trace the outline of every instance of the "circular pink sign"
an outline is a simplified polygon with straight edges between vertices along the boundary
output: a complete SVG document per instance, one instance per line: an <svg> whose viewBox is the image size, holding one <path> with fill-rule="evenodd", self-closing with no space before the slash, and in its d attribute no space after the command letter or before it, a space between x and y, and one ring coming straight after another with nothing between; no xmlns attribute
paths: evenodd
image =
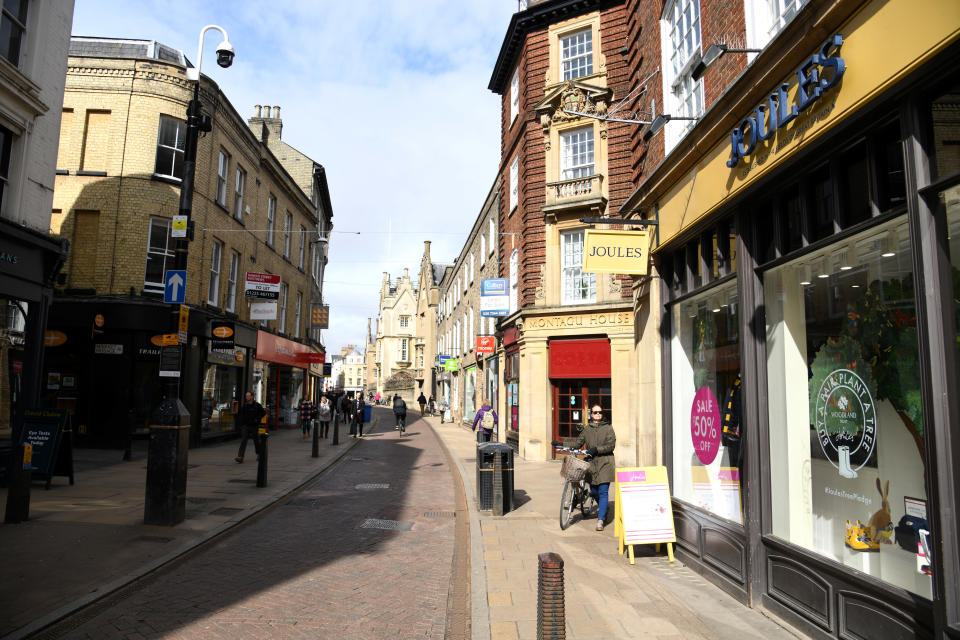
<svg viewBox="0 0 960 640"><path fill-rule="evenodd" d="M715 396L709 387L699 388L695 395L691 412L691 430L693 446L697 457L703 465L708 465L714 461L719 450L721 424L718 404Z"/></svg>

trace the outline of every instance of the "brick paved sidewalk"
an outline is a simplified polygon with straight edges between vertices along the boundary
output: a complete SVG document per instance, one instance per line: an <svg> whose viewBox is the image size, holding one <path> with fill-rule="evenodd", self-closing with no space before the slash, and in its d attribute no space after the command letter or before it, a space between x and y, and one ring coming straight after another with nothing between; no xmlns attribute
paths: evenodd
<svg viewBox="0 0 960 640"><path fill-rule="evenodd" d="M475 437L469 428L426 418L459 462L471 515L471 552L473 638L498 640L536 638L538 553L557 552L564 560L567 639L655 638L668 639L790 639L804 636L756 610L749 609L678 561L672 564L663 556L654 554L652 547L639 546L636 564L631 566L626 556L618 555L613 525L598 533L593 529L595 521L577 522L562 532L558 523L561 485L558 462L533 462L514 457L515 511L499 518L476 510Z"/></svg>
<svg viewBox="0 0 960 640"><path fill-rule="evenodd" d="M146 468L146 443L138 441L132 461L122 462L122 450L75 450L75 486L70 486L66 478L55 477L49 492L37 481L31 487L30 521L18 524L0 524L0 548L4 549L0 599L0 636L5 640L23 637L116 590L252 516L310 480L333 463L360 441L349 437L347 429L340 425L340 444L333 448L330 439L320 440L319 458L312 458L312 439L302 440L299 428L271 432L269 443L268 487L256 488L256 456L248 455L245 464L235 463L238 439L189 450L188 459L186 520L175 527L149 526L142 524ZM6 489L0 489L0 502L6 503Z"/></svg>

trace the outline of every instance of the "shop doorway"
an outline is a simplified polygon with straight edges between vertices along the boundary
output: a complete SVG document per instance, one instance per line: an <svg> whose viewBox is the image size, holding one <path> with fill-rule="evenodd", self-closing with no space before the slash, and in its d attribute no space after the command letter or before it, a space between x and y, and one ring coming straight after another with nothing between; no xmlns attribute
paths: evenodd
<svg viewBox="0 0 960 640"><path fill-rule="evenodd" d="M576 438L589 419L589 410L591 405L598 404L604 409L605 419L612 421L611 407L612 403L610 378L599 378L595 379L568 379L552 381L553 418L552 439L562 441L566 438ZM556 457L555 449L552 456Z"/></svg>

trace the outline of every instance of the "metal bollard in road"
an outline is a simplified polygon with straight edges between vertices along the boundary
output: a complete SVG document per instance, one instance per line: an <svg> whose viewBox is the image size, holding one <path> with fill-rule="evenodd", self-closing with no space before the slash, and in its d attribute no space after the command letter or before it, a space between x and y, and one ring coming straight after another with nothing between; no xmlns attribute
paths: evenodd
<svg viewBox="0 0 960 640"><path fill-rule="evenodd" d="M565 640L565 617L563 561L558 554L551 552L538 554L538 591L537 640Z"/></svg>
<svg viewBox="0 0 960 640"><path fill-rule="evenodd" d="M335 446L339 444L339 412L334 412L333 435L332 439L331 446Z"/></svg>
<svg viewBox="0 0 960 640"><path fill-rule="evenodd" d="M258 434L261 445L258 460L256 486L259 488L267 486L268 452L267 442L269 435L264 428L260 428L263 432Z"/></svg>
<svg viewBox="0 0 960 640"><path fill-rule="evenodd" d="M312 454L313 459L319 457L319 450L318 433L320 426L320 422L314 419L313 424Z"/></svg>

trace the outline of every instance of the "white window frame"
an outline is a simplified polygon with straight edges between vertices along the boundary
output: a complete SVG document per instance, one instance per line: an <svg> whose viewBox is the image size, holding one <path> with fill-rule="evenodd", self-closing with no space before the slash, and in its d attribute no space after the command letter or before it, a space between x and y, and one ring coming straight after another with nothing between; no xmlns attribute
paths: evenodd
<svg viewBox="0 0 960 640"><path fill-rule="evenodd" d="M560 133L561 163L561 180L570 180L584 178L594 175L595 169L595 139L593 125L567 130Z"/></svg>
<svg viewBox="0 0 960 640"><path fill-rule="evenodd" d="M288 211L286 214L285 227L284 252L283 257L289 260L291 247L291 239L293 220L292 214Z"/></svg>
<svg viewBox="0 0 960 640"><path fill-rule="evenodd" d="M151 217L148 223L148 236L144 278L144 292L163 294L165 289L164 274L168 268L173 266L175 254L171 237L171 219L165 218ZM149 260L161 260L160 281L148 281L147 276ZM165 230L165 245L162 247L150 245L153 235L153 226L162 226Z"/></svg>
<svg viewBox="0 0 960 640"><path fill-rule="evenodd" d="M559 42L560 67L562 78L565 81L593 75L593 35L592 26L560 37Z"/></svg>
<svg viewBox="0 0 960 640"><path fill-rule="evenodd" d="M497 245L497 241L495 220L492 216L489 221L489 225L490 245L489 252L492 257L496 251Z"/></svg>
<svg viewBox="0 0 960 640"><path fill-rule="evenodd" d="M267 217L266 244L272 248L274 245L275 218L276 214L277 199L272 193L268 197Z"/></svg>
<svg viewBox="0 0 960 640"><path fill-rule="evenodd" d="M227 293L227 299L225 305L225 310L229 312L234 312L235 310L240 257L239 253L231 250L228 274Z"/></svg>
<svg viewBox="0 0 960 640"><path fill-rule="evenodd" d="M221 270L223 243L217 240L213 240L211 247L210 266L207 300L208 304L218 307L219 295L219 285Z"/></svg>
<svg viewBox="0 0 960 640"><path fill-rule="evenodd" d="M278 307L278 311L277 330L282 333L286 331L286 316L287 308L288 286L286 283L281 283L280 292L280 297Z"/></svg>
<svg viewBox="0 0 960 640"><path fill-rule="evenodd" d="M400 328L408 328L409 326L410 316L402 315L400 316L399 317L399 324Z"/></svg>
<svg viewBox="0 0 960 640"><path fill-rule="evenodd" d="M519 80L519 66L515 70L511 80L510 93L510 120L511 126L519 114L520 93L519 89L520 85Z"/></svg>
<svg viewBox="0 0 960 640"><path fill-rule="evenodd" d="M486 260L486 237L482 232L480 235L480 263L481 269L484 265Z"/></svg>
<svg viewBox="0 0 960 640"><path fill-rule="evenodd" d="M300 337L301 331L302 308L303 300L303 293L297 290L295 316L295 323L294 336Z"/></svg>
<svg viewBox="0 0 960 640"><path fill-rule="evenodd" d="M687 118L697 118L704 112L703 80L694 81L692 77L693 70L701 58L701 24L699 0L673 0L666 5L661 22L661 46L663 58L662 62L665 103L664 113ZM686 134L696 124L696 120L673 120L664 126L664 141L666 152L670 151Z"/></svg>
<svg viewBox="0 0 960 640"><path fill-rule="evenodd" d="M236 168L235 187L234 218L243 223L243 207L246 173L238 164Z"/></svg>
<svg viewBox="0 0 960 640"><path fill-rule="evenodd" d="M510 184L509 207L511 214L517 208L519 200L519 157L517 154L511 163L509 177Z"/></svg>
<svg viewBox="0 0 960 640"><path fill-rule="evenodd" d="M407 338L401 338L398 345L399 349L399 362L407 362L409 355L409 347Z"/></svg>
<svg viewBox="0 0 960 640"><path fill-rule="evenodd" d="M215 199L218 204L226 208L227 177L229 172L229 167L230 155L224 150L220 148L218 159L217 190Z"/></svg>
<svg viewBox="0 0 960 640"><path fill-rule="evenodd" d="M300 231L300 240L298 262L298 267L302 272L304 269L305 250L306 242L306 230L301 224Z"/></svg>
<svg viewBox="0 0 960 640"><path fill-rule="evenodd" d="M562 305L584 304L596 302L596 274L582 271L583 250L585 233L583 229L560 232L561 294L562 292Z"/></svg>
<svg viewBox="0 0 960 640"><path fill-rule="evenodd" d="M187 126L186 122L165 114L160 114L159 119L154 175L161 176L177 180L182 180L183 166L185 147L185 141ZM174 147L162 143L164 131L170 127L175 127L174 134ZM161 150L172 155L169 156L170 167L161 166Z"/></svg>

